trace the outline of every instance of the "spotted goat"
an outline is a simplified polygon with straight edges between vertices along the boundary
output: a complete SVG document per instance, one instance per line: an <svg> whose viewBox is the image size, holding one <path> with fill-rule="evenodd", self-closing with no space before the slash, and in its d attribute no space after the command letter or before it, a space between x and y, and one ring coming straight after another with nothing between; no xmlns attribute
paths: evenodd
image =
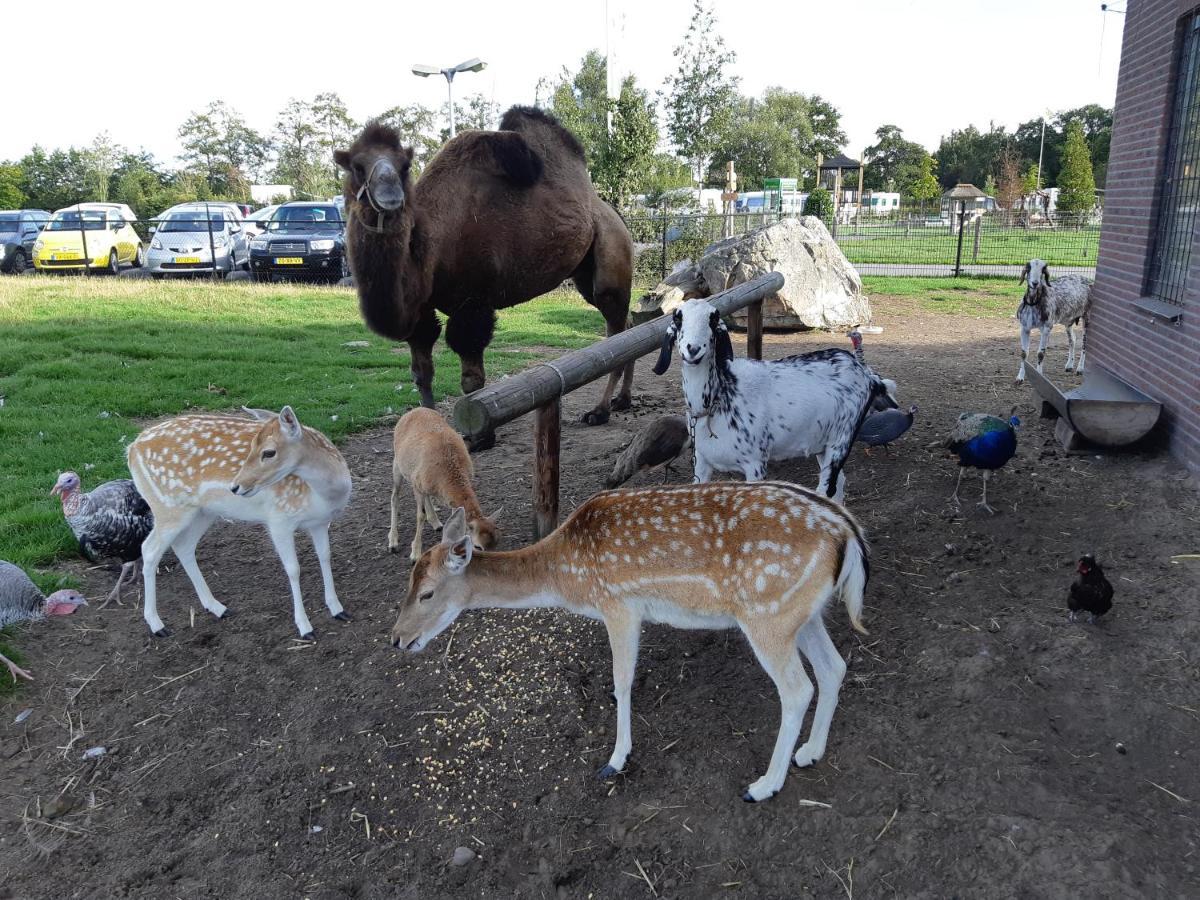
<svg viewBox="0 0 1200 900"><path fill-rule="evenodd" d="M763 480L769 462L818 455L822 467L817 491L842 503L846 479L842 470L864 417L873 407L896 408L885 381L851 353L841 349L827 349L770 361L735 359L727 328L716 310L704 300L690 300L675 310L653 372L660 375L668 369L675 344L682 362L682 385L695 446L695 482L707 482L715 471L740 471L748 481Z"/></svg>
<svg viewBox="0 0 1200 900"><path fill-rule="evenodd" d="M1068 341L1068 355L1064 370L1069 372L1075 361L1076 338L1071 326L1081 324L1080 346L1076 374L1084 373L1087 327L1091 303L1093 282L1081 275L1069 274L1051 280L1048 264L1039 259L1033 259L1023 267L1020 278L1027 286L1016 315L1020 328L1021 363L1016 379L1019 384L1025 380L1025 370L1032 329L1039 329L1040 337L1037 358L1037 372L1042 373L1045 351L1055 324L1064 324Z"/></svg>
<svg viewBox="0 0 1200 900"><path fill-rule="evenodd" d="M337 597L332 576L329 531L331 521L347 507L351 492L350 474L342 455L322 433L301 424L290 406L278 412L245 409L246 415L185 414L147 428L128 446L127 459L134 483L153 511L155 525L142 546L145 593L144 619L156 636L168 634L157 608L156 567L167 550L172 549L191 581L204 608L218 618L225 618L230 611L215 599L196 563L195 553L198 542L218 518L265 525L290 582L296 629L307 640L314 634L302 602L294 533L303 528L311 537L322 573L326 605L332 617L345 621L349 619Z"/></svg>
<svg viewBox="0 0 1200 900"><path fill-rule="evenodd" d="M864 592L869 573L867 545L858 524L845 509L816 493L787 483L716 483L602 492L585 501L557 530L533 546L506 552L476 552L461 507L448 518L440 543L426 551L410 573L409 588L390 638L398 650L421 651L466 609L556 607L604 622L612 650L617 717L616 747L598 776L605 780L625 769L631 749L631 692L642 622L655 622L688 629L741 629L778 690L783 716L768 769L743 795L748 802L768 799L783 787L790 760L803 767L822 759L846 666L825 628L822 611L835 597L845 604L852 626L860 631ZM795 749L813 692L801 655L809 659L820 691L808 741Z"/></svg>

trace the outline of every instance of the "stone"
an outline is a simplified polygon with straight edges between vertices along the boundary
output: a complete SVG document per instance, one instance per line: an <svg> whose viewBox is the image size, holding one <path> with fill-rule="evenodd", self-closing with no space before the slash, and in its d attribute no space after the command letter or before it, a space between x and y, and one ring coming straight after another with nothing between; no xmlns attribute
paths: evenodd
<svg viewBox="0 0 1200 900"><path fill-rule="evenodd" d="M689 298L709 296L773 271L781 272L786 280L781 292L764 300L763 316L765 328L782 329L814 328L841 329L870 322L871 308L860 278L819 218L807 216L799 218L789 218L710 245L697 263L681 265L657 287L634 304L635 321L671 311ZM746 313L742 311L733 315L736 323L744 326Z"/></svg>
<svg viewBox="0 0 1200 900"><path fill-rule="evenodd" d="M451 866L459 868L469 865L476 857L476 853L468 847L462 846L458 846L454 852L451 861Z"/></svg>

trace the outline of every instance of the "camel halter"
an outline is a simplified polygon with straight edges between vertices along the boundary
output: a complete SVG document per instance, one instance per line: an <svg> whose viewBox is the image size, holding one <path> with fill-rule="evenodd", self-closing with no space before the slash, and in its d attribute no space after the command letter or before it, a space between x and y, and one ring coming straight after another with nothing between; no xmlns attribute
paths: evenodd
<svg viewBox="0 0 1200 900"><path fill-rule="evenodd" d="M356 206L355 212L364 228L379 235L385 233L384 222L385 211L376 204L369 189L370 182L379 164L384 161L384 156L379 156L375 161L366 176L362 184L356 193L356 200L361 201L365 195L367 202L377 214L377 223L373 227L361 214Z"/></svg>

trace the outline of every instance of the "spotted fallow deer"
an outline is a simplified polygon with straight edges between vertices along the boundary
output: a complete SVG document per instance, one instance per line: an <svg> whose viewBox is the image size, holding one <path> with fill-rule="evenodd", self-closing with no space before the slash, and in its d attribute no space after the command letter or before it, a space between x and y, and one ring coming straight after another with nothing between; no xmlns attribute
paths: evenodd
<svg viewBox="0 0 1200 900"><path fill-rule="evenodd" d="M308 531L321 567L326 605L333 618L349 621L335 592L330 561L329 529L331 521L347 507L351 492L351 479L343 456L323 434L300 423L290 405L278 413L246 409L249 417L225 414L186 414L148 427L128 446L127 457L132 479L154 513L154 528L144 542L142 551L145 586L144 618L155 636L169 634L158 614L155 573L159 561L168 549L173 550L192 582L203 607L219 619L227 616L228 609L214 598L196 563L195 552L198 542L218 518L263 524L267 528L290 582L296 627L304 639L313 639L313 631L302 602L294 534L298 528Z"/></svg>
<svg viewBox="0 0 1200 900"><path fill-rule="evenodd" d="M558 607L605 622L611 644L618 723L615 749L599 777L605 780L624 769L631 749L631 692L642 621L699 629L740 628L779 691L783 717L768 771L743 794L747 801L767 800L783 787L790 757L802 767L822 758L846 665L826 631L821 613L835 595L845 603L853 627L863 632L860 619L869 569L866 544L858 524L843 507L812 491L779 482L719 483L603 492L586 501L552 534L531 547L505 552L475 552L461 507L447 519L441 542L424 553L411 572L408 592L390 637L395 648L419 652L466 609ZM810 661L820 689L809 740L792 755L813 690L800 654Z"/></svg>

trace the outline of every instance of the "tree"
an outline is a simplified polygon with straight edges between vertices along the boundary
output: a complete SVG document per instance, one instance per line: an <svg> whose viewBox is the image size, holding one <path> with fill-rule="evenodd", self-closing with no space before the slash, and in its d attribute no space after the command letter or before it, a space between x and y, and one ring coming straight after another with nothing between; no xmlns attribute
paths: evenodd
<svg viewBox="0 0 1200 900"><path fill-rule="evenodd" d="M807 96L810 123L813 131L812 143L806 149L806 154L814 158L819 154L823 157L835 156L848 141L847 135L840 127L840 114L836 107L818 95Z"/></svg>
<svg viewBox="0 0 1200 900"><path fill-rule="evenodd" d="M999 209L1006 214L1010 214L1018 205L1025 192L1023 187L1018 154L1014 146L1010 145L1001 154L995 194Z"/></svg>
<svg viewBox="0 0 1200 900"><path fill-rule="evenodd" d="M1080 122L1072 120L1067 126L1063 152L1062 165L1057 182L1058 192L1057 209L1070 215L1082 215L1090 212L1095 205L1095 183L1090 153Z"/></svg>
<svg viewBox="0 0 1200 900"><path fill-rule="evenodd" d="M893 191L899 188L903 172L917 169L928 154L921 145L904 138L902 130L894 125L883 125L875 131L876 143L865 150L866 166L864 174L864 188L870 190L882 190Z"/></svg>
<svg viewBox="0 0 1200 900"><path fill-rule="evenodd" d="M0 165L0 208L14 209L24 207L26 198L21 186L25 174L19 163L6 162Z"/></svg>
<svg viewBox="0 0 1200 900"><path fill-rule="evenodd" d="M583 146L590 174L602 196L619 208L627 204L632 194L640 190L651 172L659 135L654 108L646 92L638 87L634 75L623 79L618 97L612 100L607 96L606 73L607 60L593 49L585 55L576 73L564 68L551 97L551 110L563 125L575 135Z"/></svg>
<svg viewBox="0 0 1200 900"><path fill-rule="evenodd" d="M942 139L937 154L941 176L941 184L948 189L958 183L982 185L990 174L994 176L998 173L999 159L1004 148L1010 143L1010 139L1003 127L990 126L988 132L981 132L972 125L960 131L952 131L949 137Z"/></svg>
<svg viewBox="0 0 1200 900"><path fill-rule="evenodd" d="M707 179L709 183L724 184L725 163L732 161L743 185L756 188L768 177L800 177L815 166L815 158L811 153L814 137L809 111L811 102L805 95L770 86L760 99L737 97L731 116L713 150L712 167Z"/></svg>
<svg viewBox="0 0 1200 900"><path fill-rule="evenodd" d="M413 148L414 152L413 171L417 176L440 147L442 142L439 138L437 113L432 109L419 104L411 104L406 106L397 106L387 110L377 117L379 121L396 128L404 144Z"/></svg>
<svg viewBox="0 0 1200 900"><path fill-rule="evenodd" d="M831 218L834 211L832 195L825 188L816 187L806 197L803 208L803 214L816 216L824 220Z"/></svg>
<svg viewBox="0 0 1200 900"><path fill-rule="evenodd" d="M736 54L727 48L719 32L714 11L701 0L695 0L692 20L681 44L675 48L674 55L678 61L678 70L666 79L665 103L668 134L678 154L689 162L698 186L702 184L716 145L727 126L737 98L737 79L726 71L736 58Z"/></svg>
<svg viewBox="0 0 1200 900"><path fill-rule="evenodd" d="M922 211L926 203L935 200L941 193L940 186L934 173L935 161L932 156L923 152L921 159L907 164L898 175L898 186L904 197L920 205Z"/></svg>
<svg viewBox="0 0 1200 900"><path fill-rule="evenodd" d="M261 173L269 154L269 141L249 127L238 113L222 101L214 101L203 111L191 114L178 129L178 136L183 150L182 157L198 169L208 182L209 189L216 195L240 198L248 195L248 179Z"/></svg>
<svg viewBox="0 0 1200 900"><path fill-rule="evenodd" d="M1094 104L1089 104L1082 107L1058 113L1054 119L1056 130L1062 134L1062 139L1065 149L1066 131L1071 122L1076 122L1080 125L1087 144L1097 186L1103 187L1106 176L1111 140L1113 120L1113 110Z"/></svg>
<svg viewBox="0 0 1200 900"><path fill-rule="evenodd" d="M95 178L88 152L74 147L48 152L36 144L32 149L19 163L23 176L20 187L30 207L54 210L79 202L86 202L94 199L91 193L95 186Z"/></svg>
<svg viewBox="0 0 1200 900"><path fill-rule="evenodd" d="M642 180L642 189L646 195L645 202L648 207L658 207L662 202L665 195L677 190L689 188L692 182L690 170L686 164L672 153L654 153L648 161L647 169Z"/></svg>

